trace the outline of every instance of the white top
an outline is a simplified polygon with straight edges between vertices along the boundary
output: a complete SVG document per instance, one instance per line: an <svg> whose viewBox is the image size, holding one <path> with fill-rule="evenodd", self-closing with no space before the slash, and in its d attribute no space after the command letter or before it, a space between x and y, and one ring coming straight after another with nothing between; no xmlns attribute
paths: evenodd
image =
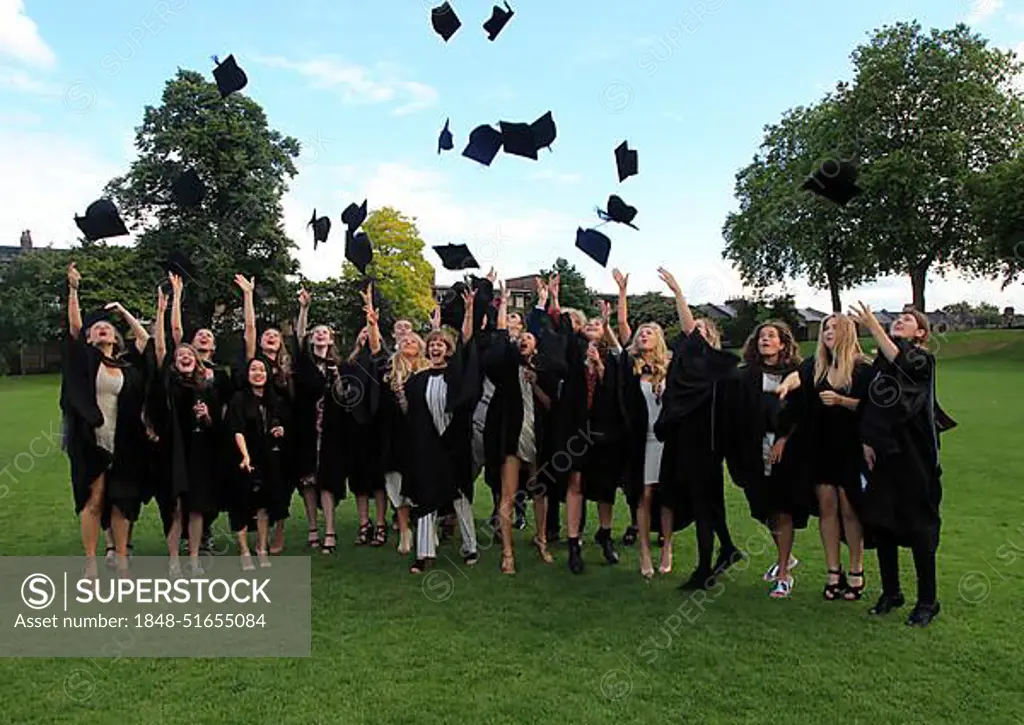
<svg viewBox="0 0 1024 725"><path fill-rule="evenodd" d="M640 385L647 407L648 416L647 437L645 447L644 470L644 485L651 485L659 482L662 455L664 444L656 439L653 429L661 410L662 404L661 399L655 395L653 384L649 381L641 380Z"/></svg>
<svg viewBox="0 0 1024 725"><path fill-rule="evenodd" d="M426 390L426 401L434 422L438 435L443 436L454 415L445 411L447 402L447 385L443 374L430 374Z"/></svg>
<svg viewBox="0 0 1024 725"><path fill-rule="evenodd" d="M517 446L517 457L528 463L536 463L536 443L534 397L532 384L526 380L526 368L520 365L518 378L520 390L522 396L523 414L523 419Z"/></svg>
<svg viewBox="0 0 1024 725"><path fill-rule="evenodd" d="M118 404L118 398L123 385L123 374L119 368L109 368L101 364L98 369L96 380L96 400L103 419L102 425L96 429L96 444L108 452L113 453L116 430L116 423Z"/></svg>

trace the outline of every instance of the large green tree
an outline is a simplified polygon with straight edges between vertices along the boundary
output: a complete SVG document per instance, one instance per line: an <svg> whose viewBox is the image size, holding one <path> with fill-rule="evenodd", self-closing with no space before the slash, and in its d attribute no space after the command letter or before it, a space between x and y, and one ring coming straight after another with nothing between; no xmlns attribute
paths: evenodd
<svg viewBox="0 0 1024 725"><path fill-rule="evenodd" d="M985 239L992 259L1004 278L1004 288L1024 271L1024 180L1024 149L1020 149L1014 160L996 165L976 178L973 185L976 218L982 235Z"/></svg>
<svg viewBox="0 0 1024 725"><path fill-rule="evenodd" d="M580 310L589 317L597 314L597 307L595 301L598 294L587 286L585 277L566 259L559 257L550 269L541 270L539 274L545 279L556 273L560 275L560 305L564 308L575 308Z"/></svg>
<svg viewBox="0 0 1024 725"><path fill-rule="evenodd" d="M953 267L977 274L993 275L999 266L987 249L973 214L969 184L973 176L1012 158L1024 134L1024 115L1020 96L1010 85L1022 67L1013 54L999 50L961 23L952 29L923 32L918 23L901 23L878 30L868 43L853 51L854 81L839 93L848 126L857 128L860 161L868 168L860 181L865 193L856 206L881 271L910 276L914 306L924 310L926 278L931 271L941 273Z"/></svg>
<svg viewBox="0 0 1024 725"><path fill-rule="evenodd" d="M725 241L724 257L736 265L746 284L761 290L792 277L805 275L812 286L830 291L833 310L842 310L841 291L873 278L876 274L869 246L859 235L858 216L847 208L838 206L799 188L809 174L816 171L829 175L835 174L839 164L855 157L857 144L855 135L847 126L838 102L833 96L812 107L798 107L787 112L779 123L766 127L760 150L751 163L737 173L735 191L740 211L728 214L723 230Z"/></svg>
<svg viewBox="0 0 1024 725"><path fill-rule="evenodd" d="M185 313L194 324L219 324L214 314L224 304L237 304L232 278L237 273L258 277L261 288L257 305L284 304L289 288L287 277L298 270L290 251L294 246L283 231L281 198L296 170L294 162L300 150L298 141L269 128L262 106L239 92L222 100L215 85L193 71L181 70L166 84L159 107L147 106L134 142L139 155L125 175L111 181L107 187L129 224L142 232L138 239L139 272L154 279L171 250L180 250L189 255L198 268L196 276L186 281ZM171 201L171 184L187 168L196 171L207 188L206 198L196 207L183 207Z"/></svg>

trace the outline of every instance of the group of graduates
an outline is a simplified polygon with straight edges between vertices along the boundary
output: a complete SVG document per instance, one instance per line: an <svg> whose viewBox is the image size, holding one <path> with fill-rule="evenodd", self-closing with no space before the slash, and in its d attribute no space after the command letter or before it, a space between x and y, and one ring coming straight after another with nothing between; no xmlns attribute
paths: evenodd
<svg viewBox="0 0 1024 725"><path fill-rule="evenodd" d="M380 328L380 302L370 284L363 294L365 323L350 354L342 355L329 325L308 326L312 297L303 289L292 335L274 326L258 331L253 300L254 280L235 276L244 300L245 363L230 374L215 366L216 336L204 327L186 339L182 323L183 278L169 273L170 291L158 290L155 322L149 331L117 302L84 318L78 304L79 271L68 269L68 318L61 396L67 450L89 577L96 577L96 549L105 531L108 564L127 572L133 525L144 502L158 502L174 574L183 572L178 552L186 539L191 572L201 572L201 555L213 521L224 512L237 536L242 568L267 567L284 548L284 528L296 491L304 503L308 546L329 554L336 549L335 507L351 492L358 503L357 545L387 545L391 504L400 555L411 555L410 573L420 574L433 565L439 540L460 529L461 555L467 566L478 562L477 526L471 515L476 481L481 472L494 500L491 521L501 543L500 571L516 573L515 528L526 528L526 501L533 501L535 525L532 547L543 562L554 562L549 546L561 536L564 512L569 570L584 572L582 535L587 501L598 505L597 549L608 564L619 562L612 531L613 509L620 488L631 512L622 545L639 545L641 575L653 578L651 528L660 531L660 573L671 573L673 533L695 524L698 562L683 589L706 589L745 556L729 535L724 497L725 468L747 498L751 515L772 533L778 558L763 575L772 598L789 598L794 585L793 535L817 515L827 566L824 599L859 601L865 589L864 548L876 548L882 592L871 613L882 616L903 605L897 547L911 547L918 579L917 603L906 623L925 627L939 611L935 579L941 488L938 433L955 425L935 402L936 359L928 352L929 323L923 314L909 308L885 331L866 305L825 318L814 357L802 361L791 329L782 321L763 322L751 333L739 356L723 349L714 320L695 317L671 272L658 272L674 296L681 333L670 345L659 323L629 324L627 276L613 272L619 288L616 326L606 302L596 318L560 305L558 275L537 282L537 305L524 315L508 310L508 296L494 273L458 283L431 316L431 330L422 337L410 321L398 319L386 340ZM878 352L872 361L860 351L858 324L873 336ZM126 349L113 317L132 327L133 339ZM255 562L247 538L255 528L257 541ZM850 554L845 572L840 557L843 541Z"/></svg>

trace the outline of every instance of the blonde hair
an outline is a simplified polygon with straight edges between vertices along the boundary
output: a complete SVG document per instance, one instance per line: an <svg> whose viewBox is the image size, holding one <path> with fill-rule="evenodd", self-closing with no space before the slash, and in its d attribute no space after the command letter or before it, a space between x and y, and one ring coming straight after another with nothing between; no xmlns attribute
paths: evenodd
<svg viewBox="0 0 1024 725"><path fill-rule="evenodd" d="M717 350L721 350L721 333L717 325L714 320L708 317L698 317L694 322L703 322L707 333L706 340L711 347Z"/></svg>
<svg viewBox="0 0 1024 725"><path fill-rule="evenodd" d="M574 308L562 308L561 312L569 316L576 323L576 327L581 330L586 326L587 319L583 312Z"/></svg>
<svg viewBox="0 0 1024 725"><path fill-rule="evenodd" d="M616 336L612 330L610 325L601 317L592 317L584 323L587 324L594 322L601 324L603 332L601 338L597 341L597 345L600 352L604 353L610 350L619 350L621 347Z"/></svg>
<svg viewBox="0 0 1024 725"><path fill-rule="evenodd" d="M396 393L403 388L408 378L414 374L431 366L425 355L426 344L422 337L414 332L410 332L402 339L413 338L419 346L419 352L416 357L410 360L401 352L401 342L399 348L390 358L390 370L385 374L384 379Z"/></svg>
<svg viewBox="0 0 1024 725"><path fill-rule="evenodd" d="M830 385L837 390L848 391L852 385L854 370L858 362L868 362L860 346L856 325L850 317L840 313L832 313L822 321L819 331L815 356L814 371L814 379L816 386L827 378ZM824 343L824 335L826 326L830 320L835 320L835 343L834 348L831 352Z"/></svg>
<svg viewBox="0 0 1024 725"><path fill-rule="evenodd" d="M641 324L634 335L628 351L632 357L634 374L641 375L645 364L652 369L651 382L656 386L665 380L670 358L662 327L656 321ZM650 351L650 360L645 359L643 351L638 348L638 342L639 332L645 329L650 329L654 334L655 341L653 347Z"/></svg>

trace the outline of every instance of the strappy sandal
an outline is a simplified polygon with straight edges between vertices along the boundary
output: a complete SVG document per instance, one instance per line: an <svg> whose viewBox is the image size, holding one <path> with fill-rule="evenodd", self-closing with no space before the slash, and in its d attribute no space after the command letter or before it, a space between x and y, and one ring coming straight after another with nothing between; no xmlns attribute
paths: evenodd
<svg viewBox="0 0 1024 725"><path fill-rule="evenodd" d="M373 526L368 522L367 522L360 525L354 544L357 546L363 546L369 544L373 536Z"/></svg>
<svg viewBox="0 0 1024 725"><path fill-rule="evenodd" d="M542 541L536 536L534 536L532 542L538 553L541 559L545 563L550 564L554 562L554 558L548 550L546 541Z"/></svg>
<svg viewBox="0 0 1024 725"><path fill-rule="evenodd" d="M407 529L405 532L400 534L399 539L399 543L397 547L397 552L401 555L407 555L412 551L413 535L412 531Z"/></svg>
<svg viewBox="0 0 1024 725"><path fill-rule="evenodd" d="M307 546L310 548L315 549L319 548L320 544L319 537L319 532L318 528L310 528L308 531L307 542Z"/></svg>
<svg viewBox="0 0 1024 725"><path fill-rule="evenodd" d="M828 577L837 577L837 581L834 583L827 582L823 590L823 598L827 601L834 601L842 599L846 590L846 582L841 569L827 569Z"/></svg>
<svg viewBox="0 0 1024 725"><path fill-rule="evenodd" d="M108 568L116 568L116 547L107 545L105 552L105 563Z"/></svg>
<svg viewBox="0 0 1024 725"><path fill-rule="evenodd" d="M628 525L622 537L621 542L623 546L631 546L635 544L637 540L639 531L637 526L633 525Z"/></svg>
<svg viewBox="0 0 1024 725"><path fill-rule="evenodd" d="M253 562L252 557L250 552L245 552L240 555L241 562L241 566L243 571L255 571L255 566Z"/></svg>
<svg viewBox="0 0 1024 725"><path fill-rule="evenodd" d="M377 547L383 546L387 543L388 535L387 527L384 525L377 525L373 539L369 542L370 546Z"/></svg>
<svg viewBox="0 0 1024 725"><path fill-rule="evenodd" d="M472 566L476 564L479 560L479 554L477 551L475 551L463 555L464 564L468 566Z"/></svg>
<svg viewBox="0 0 1024 725"><path fill-rule="evenodd" d="M845 585L843 595L843 599L847 601L859 601L862 597L866 584L863 570L859 572L849 572ZM862 581L858 587L848 584L849 578L858 578Z"/></svg>
<svg viewBox="0 0 1024 725"><path fill-rule="evenodd" d="M511 575L515 575L516 571L515 566L515 558L514 554L503 554L500 565L500 570L502 574Z"/></svg>
<svg viewBox="0 0 1024 725"><path fill-rule="evenodd" d="M409 572L412 574L416 575L424 573L427 569L432 567L434 559L430 558L424 558L422 559L416 559L410 567Z"/></svg>
<svg viewBox="0 0 1024 725"><path fill-rule="evenodd" d="M332 533L325 534L324 542L321 548L322 553L326 555L332 554L336 547L336 535Z"/></svg>

